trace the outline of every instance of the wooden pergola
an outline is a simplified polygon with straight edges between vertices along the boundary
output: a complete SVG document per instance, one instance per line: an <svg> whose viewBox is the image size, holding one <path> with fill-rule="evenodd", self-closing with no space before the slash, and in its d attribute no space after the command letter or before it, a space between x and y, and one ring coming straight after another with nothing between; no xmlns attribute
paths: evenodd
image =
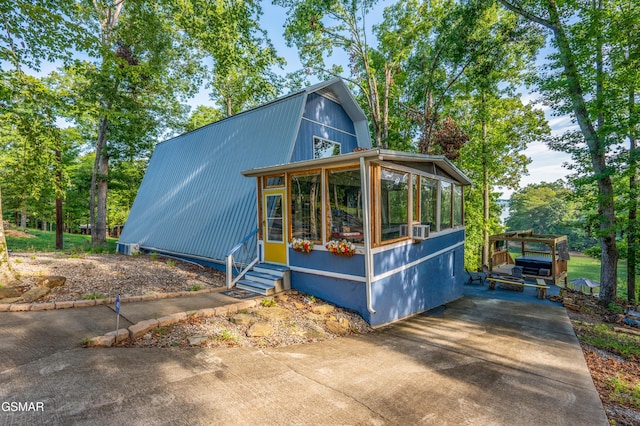
<svg viewBox="0 0 640 426"><path fill-rule="evenodd" d="M524 268L524 277L532 279L542 278L555 284L563 282L566 286L569 255L568 250L568 240L566 235L536 234L533 229L500 233L489 237L490 251L490 263L489 268L494 272L507 275L511 273L512 268L518 263L537 262L543 264L548 262L548 275L546 267L537 268L529 266ZM509 252L509 247L518 246L521 256L514 259Z"/></svg>

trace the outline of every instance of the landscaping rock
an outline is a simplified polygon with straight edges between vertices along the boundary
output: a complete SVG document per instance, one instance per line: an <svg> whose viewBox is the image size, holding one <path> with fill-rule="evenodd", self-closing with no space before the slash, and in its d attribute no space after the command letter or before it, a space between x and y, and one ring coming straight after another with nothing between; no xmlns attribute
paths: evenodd
<svg viewBox="0 0 640 426"><path fill-rule="evenodd" d="M322 339L327 337L326 333L323 328L319 326L314 326L316 327L311 327L306 330L304 334L306 338L313 339Z"/></svg>
<svg viewBox="0 0 640 426"><path fill-rule="evenodd" d="M213 308L205 308L198 311L200 316L207 318L215 316L215 309Z"/></svg>
<svg viewBox="0 0 640 426"><path fill-rule="evenodd" d="M115 341L115 336L111 335L104 335L102 336L93 337L87 341L87 346L90 347L109 347L113 345Z"/></svg>
<svg viewBox="0 0 640 426"><path fill-rule="evenodd" d="M283 320L289 318L292 312L287 309L282 308L278 307L265 307L255 312L257 315L265 319L274 320Z"/></svg>
<svg viewBox="0 0 640 426"><path fill-rule="evenodd" d="M11 298L16 298L20 296L19 292L16 288L12 287L3 287L1 288L0 289L0 299Z"/></svg>
<svg viewBox="0 0 640 426"><path fill-rule="evenodd" d="M22 295L21 297L24 302L29 303L33 302L46 295L51 291L48 287L33 287Z"/></svg>
<svg viewBox="0 0 640 426"><path fill-rule="evenodd" d="M110 332L105 334L105 336L113 336L115 340L116 343L119 343L128 339L129 337L129 331L126 329L118 329L120 330Z"/></svg>
<svg viewBox="0 0 640 426"><path fill-rule="evenodd" d="M208 336L204 335L193 335L195 336L191 336L188 338L188 342L190 346L201 346L207 339L208 341Z"/></svg>
<svg viewBox="0 0 640 426"><path fill-rule="evenodd" d="M32 304L31 307L30 311L36 311L51 310L55 309L55 303L51 302L52 303L40 303Z"/></svg>
<svg viewBox="0 0 640 426"><path fill-rule="evenodd" d="M335 307L333 305L325 304L321 304L323 305L314 306L312 309L313 312L318 314L325 315L330 313L334 311Z"/></svg>
<svg viewBox="0 0 640 426"><path fill-rule="evenodd" d="M62 276L47 276L40 279L36 284L38 287L42 287L50 289L56 288L64 285L66 281L66 278Z"/></svg>
<svg viewBox="0 0 640 426"><path fill-rule="evenodd" d="M275 296L275 297L277 301L284 303L288 301L289 299L289 298L286 294L282 293L280 293Z"/></svg>
<svg viewBox="0 0 640 426"><path fill-rule="evenodd" d="M267 322L257 322L251 326L247 332L247 337L267 337L273 334L274 330L273 326Z"/></svg>
<svg viewBox="0 0 640 426"><path fill-rule="evenodd" d="M74 301L74 306L75 308L84 307L95 306L96 304L96 300L94 299L90 299L86 300L82 300Z"/></svg>
<svg viewBox="0 0 640 426"><path fill-rule="evenodd" d="M231 322L237 325L248 325L254 322L254 318L252 315L241 313L235 315L231 318Z"/></svg>
<svg viewBox="0 0 640 426"><path fill-rule="evenodd" d="M16 312L29 311L31 307L31 304L27 304L21 303L19 304L11 304L9 310L11 312Z"/></svg>
<svg viewBox="0 0 640 426"><path fill-rule="evenodd" d="M146 320L133 325L128 328L131 339L135 339L142 336L157 327L158 327L158 320Z"/></svg>
<svg viewBox="0 0 640 426"><path fill-rule="evenodd" d="M312 313L307 313L305 316L307 319L318 322L322 322L326 320L325 316L320 314Z"/></svg>
<svg viewBox="0 0 640 426"><path fill-rule="evenodd" d="M348 332L349 324L348 320L344 319L337 321L331 320L326 322L325 324L329 331L333 333L334 334L340 335L345 334Z"/></svg>

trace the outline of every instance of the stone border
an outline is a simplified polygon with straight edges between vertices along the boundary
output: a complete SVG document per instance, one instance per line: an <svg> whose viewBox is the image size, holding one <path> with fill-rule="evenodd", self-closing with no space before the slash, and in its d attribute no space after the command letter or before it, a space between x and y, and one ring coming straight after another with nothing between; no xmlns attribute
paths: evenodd
<svg viewBox="0 0 640 426"><path fill-rule="evenodd" d="M36 311L75 308L115 304L116 298L109 298L85 300L65 301L41 303L22 303L0 304L0 312L13 312ZM168 293L161 293L138 296L127 296L119 298L121 303L127 303L180 297L191 296L222 291L226 291L224 287L217 287L217 288L197 290L195 291L184 291Z"/></svg>
<svg viewBox="0 0 640 426"><path fill-rule="evenodd" d="M87 347L110 347L117 343L140 337L158 327L172 325L184 320L191 316L207 318L215 316L223 316L258 306L266 298L270 298L273 296L267 296L243 301L214 308L206 308L194 311L188 311L176 313L155 319L144 320L125 328L109 332L103 335L87 339L85 343Z"/></svg>

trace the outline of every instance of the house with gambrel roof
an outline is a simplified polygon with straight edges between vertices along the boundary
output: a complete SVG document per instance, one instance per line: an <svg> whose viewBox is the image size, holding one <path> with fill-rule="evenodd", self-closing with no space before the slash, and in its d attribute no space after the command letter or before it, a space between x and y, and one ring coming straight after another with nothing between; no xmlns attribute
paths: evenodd
<svg viewBox="0 0 640 426"><path fill-rule="evenodd" d="M358 312L372 325L382 325L461 297L464 280L464 254L463 187L471 181L444 157L372 149L367 119L342 80L334 79L283 97L269 103L160 143L154 153L117 246L122 254L137 250L174 256L227 270L227 284L267 295L292 287Z"/></svg>

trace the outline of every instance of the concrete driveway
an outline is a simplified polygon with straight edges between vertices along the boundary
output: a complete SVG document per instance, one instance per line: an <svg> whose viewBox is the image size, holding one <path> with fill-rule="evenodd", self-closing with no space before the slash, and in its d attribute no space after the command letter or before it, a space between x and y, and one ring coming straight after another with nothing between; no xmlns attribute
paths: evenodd
<svg viewBox="0 0 640 426"><path fill-rule="evenodd" d="M348 337L312 344L274 349L235 348L229 349L84 349L78 346L81 339L113 329L113 312L106 306L56 311L0 313L2 325L0 332L0 424L19 425L49 424L112 425L288 424L409 425L604 425L608 424L576 338L563 308L498 300L466 297L429 316L420 315L367 335ZM17 411L12 408L43 408L38 411Z"/></svg>

